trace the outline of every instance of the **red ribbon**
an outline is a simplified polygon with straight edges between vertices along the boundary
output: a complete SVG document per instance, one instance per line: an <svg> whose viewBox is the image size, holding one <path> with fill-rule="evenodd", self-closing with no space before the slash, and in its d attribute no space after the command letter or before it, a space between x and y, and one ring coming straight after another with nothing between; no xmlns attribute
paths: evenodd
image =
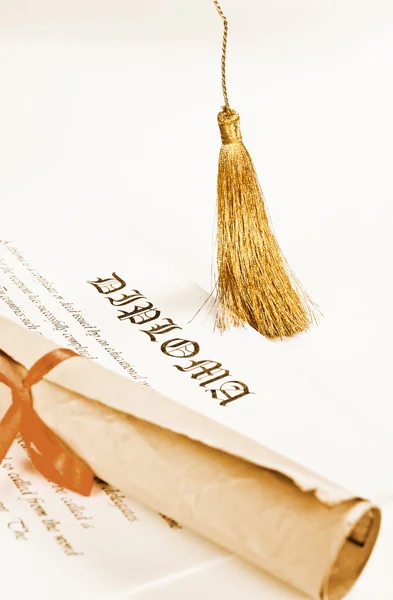
<svg viewBox="0 0 393 600"><path fill-rule="evenodd" d="M79 355L71 350L59 348L47 353L36 362L22 379L6 358L0 355L0 381L9 387L12 392L12 403L0 424L0 462L4 459L17 434L21 433L31 460L35 467L44 477L61 486L85 496L89 496L94 482L94 475L91 469L68 448L55 433L51 431L34 410L31 388L55 367L65 360Z"/></svg>

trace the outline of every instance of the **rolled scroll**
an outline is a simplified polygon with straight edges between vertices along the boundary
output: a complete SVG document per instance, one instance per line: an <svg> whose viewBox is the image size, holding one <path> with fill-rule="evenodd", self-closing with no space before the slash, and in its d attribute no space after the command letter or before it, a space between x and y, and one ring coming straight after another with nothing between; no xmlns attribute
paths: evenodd
<svg viewBox="0 0 393 600"><path fill-rule="evenodd" d="M32 387L33 410L48 428L98 477L159 512L166 514L186 527L245 559L317 600L341 600L359 577L371 553L377 538L381 519L380 510L370 502L344 490L219 423L197 413L152 390L84 358L78 356L69 358L49 369L41 380ZM54 343L0 316L0 350L9 367L22 378L38 360L57 348ZM5 415L13 400L9 388L0 384L0 416ZM26 418L23 429L28 430Z"/></svg>

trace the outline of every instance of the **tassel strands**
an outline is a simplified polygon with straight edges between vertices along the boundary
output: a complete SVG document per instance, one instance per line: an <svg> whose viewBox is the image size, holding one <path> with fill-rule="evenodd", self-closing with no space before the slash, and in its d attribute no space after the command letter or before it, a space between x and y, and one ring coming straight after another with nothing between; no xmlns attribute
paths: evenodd
<svg viewBox="0 0 393 600"><path fill-rule="evenodd" d="M217 1L213 1L224 23L222 59L222 85L225 104L218 117L222 143L219 160L217 191L217 264L218 268L217 289L218 310L217 315L217 325L222 332L233 326L241 326L247 323L267 338L281 338L294 335L308 329L315 320L313 304L289 268L271 229L261 189L252 160L242 141L239 116L229 105L226 85L225 66L228 23Z"/></svg>

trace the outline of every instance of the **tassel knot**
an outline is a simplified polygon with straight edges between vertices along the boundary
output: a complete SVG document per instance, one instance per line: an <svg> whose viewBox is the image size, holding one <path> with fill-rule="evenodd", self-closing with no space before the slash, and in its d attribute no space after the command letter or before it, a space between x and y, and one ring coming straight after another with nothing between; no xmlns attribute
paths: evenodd
<svg viewBox="0 0 393 600"><path fill-rule="evenodd" d="M242 137L240 127L240 117L236 111L225 109L219 113L217 118L221 135L221 139L223 144L229 144L238 142L242 142Z"/></svg>

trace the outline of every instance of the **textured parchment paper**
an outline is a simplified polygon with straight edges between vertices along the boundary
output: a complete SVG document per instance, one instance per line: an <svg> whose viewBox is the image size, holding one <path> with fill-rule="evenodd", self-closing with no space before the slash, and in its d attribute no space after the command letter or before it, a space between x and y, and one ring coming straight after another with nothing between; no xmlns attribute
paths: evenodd
<svg viewBox="0 0 393 600"><path fill-rule="evenodd" d="M357 580L371 553L378 535L381 517L379 508L335 485L255 443L149 389L80 357L65 361L33 388L34 408L40 416L93 470L97 476L153 509L166 514L188 528L249 561L315 599L341 600ZM41 356L56 347L54 343L0 316L0 350L23 373ZM5 412L11 401L9 389L0 384L0 416Z"/></svg>

